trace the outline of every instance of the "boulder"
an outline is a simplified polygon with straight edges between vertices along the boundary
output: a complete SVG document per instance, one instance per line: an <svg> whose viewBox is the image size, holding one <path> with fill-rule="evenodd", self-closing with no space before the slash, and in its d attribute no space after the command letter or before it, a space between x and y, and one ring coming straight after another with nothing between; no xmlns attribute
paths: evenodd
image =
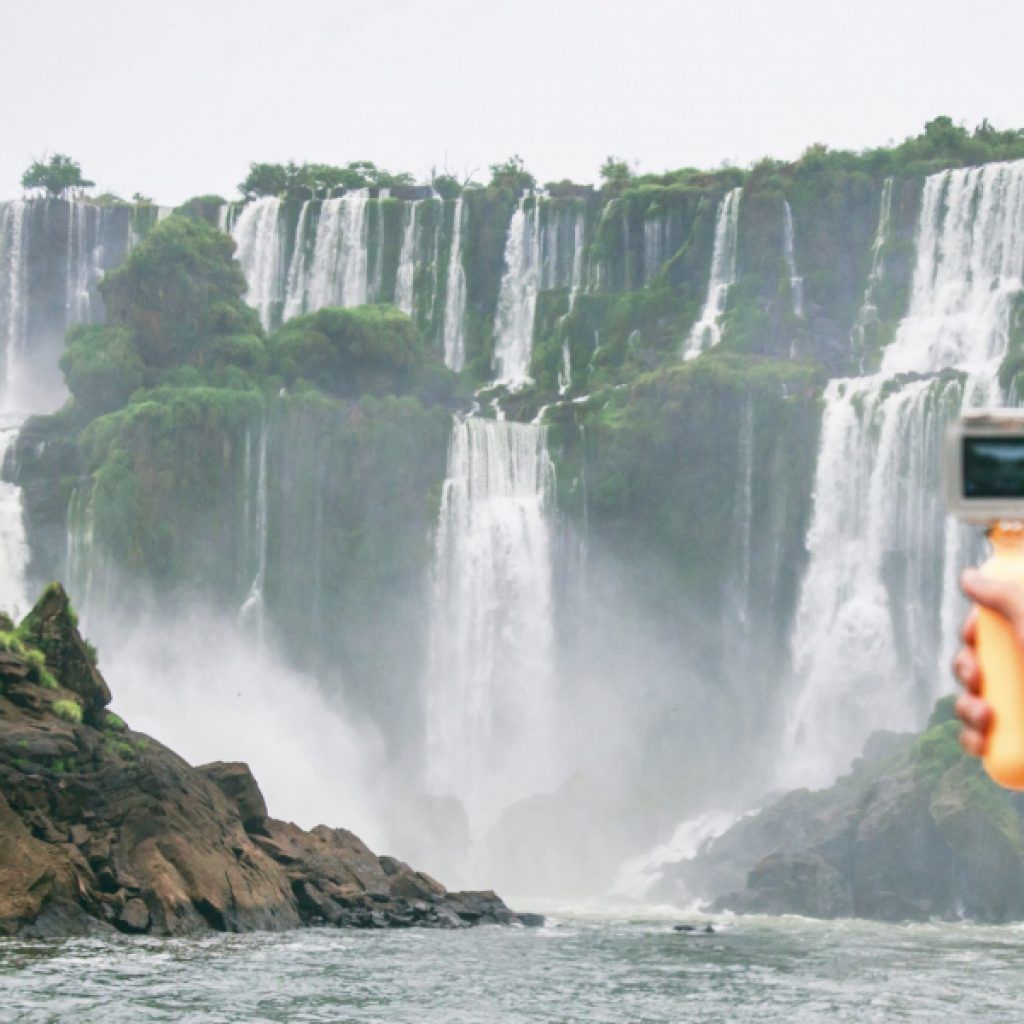
<svg viewBox="0 0 1024 1024"><path fill-rule="evenodd" d="M226 797L236 805L243 822L267 818L268 812L265 800L247 764L239 762L218 762L199 766L197 770L202 773L219 788Z"/></svg>

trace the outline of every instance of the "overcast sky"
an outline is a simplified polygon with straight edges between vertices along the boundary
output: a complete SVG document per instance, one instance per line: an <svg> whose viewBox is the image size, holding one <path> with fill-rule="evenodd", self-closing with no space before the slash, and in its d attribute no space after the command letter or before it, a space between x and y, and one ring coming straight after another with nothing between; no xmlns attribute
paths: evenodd
<svg viewBox="0 0 1024 1024"><path fill-rule="evenodd" d="M53 0L41 6L8 2L0 18L1 198L18 195L20 175L31 158L62 151L75 157L101 188L128 196L137 190L167 204L210 191L230 196L252 160L345 163L359 158L422 176L433 166L485 178L487 165L518 152L541 181L565 177L588 182L610 152L636 162L641 170L751 162L766 154L792 159L814 141L855 149L905 137L940 112L972 125L985 116L999 126L1024 127L1021 51L1024 11L1022 0L447 0L95 0L87 4Z"/></svg>

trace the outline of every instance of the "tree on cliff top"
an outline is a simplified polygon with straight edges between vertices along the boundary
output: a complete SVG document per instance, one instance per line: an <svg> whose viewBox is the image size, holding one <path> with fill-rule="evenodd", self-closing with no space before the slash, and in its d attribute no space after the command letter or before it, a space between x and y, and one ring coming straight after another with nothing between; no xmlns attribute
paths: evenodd
<svg viewBox="0 0 1024 1024"><path fill-rule="evenodd" d="M301 164L251 163L246 179L237 186L245 198L273 197L295 200L321 199L329 198L340 190L350 190L371 187L385 187L414 184L412 175L405 172L394 174L368 161L355 161L343 166L314 163Z"/></svg>
<svg viewBox="0 0 1024 1024"><path fill-rule="evenodd" d="M490 165L491 177L489 188L513 192L517 195L536 186L536 179L526 168L524 160L518 154L514 155L504 162Z"/></svg>
<svg viewBox="0 0 1024 1024"><path fill-rule="evenodd" d="M22 187L26 189L42 189L52 198L64 197L70 190L91 188L95 183L82 177L81 166L66 154L56 154L47 161L34 160L21 178Z"/></svg>

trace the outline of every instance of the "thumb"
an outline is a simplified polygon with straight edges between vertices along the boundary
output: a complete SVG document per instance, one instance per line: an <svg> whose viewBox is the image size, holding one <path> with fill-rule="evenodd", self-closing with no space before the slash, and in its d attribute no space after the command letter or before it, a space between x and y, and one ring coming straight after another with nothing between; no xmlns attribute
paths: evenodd
<svg viewBox="0 0 1024 1024"><path fill-rule="evenodd" d="M961 582L964 593L978 604L993 611L1007 619L1018 634L1024 638L1024 589L1017 583L985 577L981 572L975 569L968 569L963 573Z"/></svg>

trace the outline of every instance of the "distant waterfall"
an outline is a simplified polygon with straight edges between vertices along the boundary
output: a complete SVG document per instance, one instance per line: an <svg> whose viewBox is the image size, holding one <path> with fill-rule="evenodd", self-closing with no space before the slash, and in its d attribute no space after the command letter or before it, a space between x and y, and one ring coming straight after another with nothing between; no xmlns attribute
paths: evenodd
<svg viewBox="0 0 1024 1024"><path fill-rule="evenodd" d="M285 300L285 281L282 271L284 257L281 230L281 204L279 199L268 197L251 202L243 207L232 225L232 233L237 245L236 256L248 283L247 303L257 310L264 327L268 329L272 326L279 307Z"/></svg>
<svg viewBox="0 0 1024 1024"><path fill-rule="evenodd" d="M247 595L239 610L239 622L251 629L260 643L264 643L266 615L265 597L268 539L268 486L267 477L268 433L267 422L265 417L258 430L252 428L247 432L244 457L245 467L243 505L243 528L244 562L249 580Z"/></svg>
<svg viewBox="0 0 1024 1024"><path fill-rule="evenodd" d="M738 187L729 192L720 200L717 213L708 289L704 305L698 320L691 329L684 348L684 359L694 358L706 349L717 345L721 340L720 318L726 309L729 291L736 280L736 270L739 212L742 188Z"/></svg>
<svg viewBox="0 0 1024 1024"><path fill-rule="evenodd" d="M494 357L495 383L514 389L524 386L530 379L537 297L539 292L565 288L569 293L570 309L583 281L584 268L585 209L582 203L523 196L510 222L506 239L504 263L495 322L495 346Z"/></svg>
<svg viewBox="0 0 1024 1024"><path fill-rule="evenodd" d="M15 616L24 615L29 609L26 582L26 572L29 554L26 539L23 515L21 488L12 483L0 482L0 610ZM0 468L2 468L20 429L20 420L0 425Z"/></svg>
<svg viewBox="0 0 1024 1024"><path fill-rule="evenodd" d="M366 304L368 295L367 210L368 197L364 189L339 198L322 201L311 264L302 278L305 311L311 311L326 306L354 306Z"/></svg>
<svg viewBox="0 0 1024 1024"><path fill-rule="evenodd" d="M495 345L494 358L495 382L514 388L521 387L529 381L536 304L540 281L540 234L537 229L538 201L535 197L523 196L510 222L507 235L495 326Z"/></svg>
<svg viewBox="0 0 1024 1024"><path fill-rule="evenodd" d="M0 254L3 260L4 286L0 294L0 326L2 333L4 364L2 409L14 406L19 389L26 338L27 309L25 297L25 218L27 203L18 200L0 205Z"/></svg>
<svg viewBox="0 0 1024 1024"><path fill-rule="evenodd" d="M547 454L544 427L470 417L454 422L436 542L429 667L425 690L428 784L434 793L460 797L477 825L518 799L543 790L551 783L549 766L553 755L553 627L550 504L552 500L553 468Z"/></svg>
<svg viewBox="0 0 1024 1024"><path fill-rule="evenodd" d="M878 221L871 251L871 263L867 281L858 314L853 329L851 339L854 355L861 360L863 371L863 361L867 345L867 332L878 320L877 297L877 289L882 280L884 269L883 254L888 235L892 206L893 177L886 177L883 182L880 201Z"/></svg>
<svg viewBox="0 0 1024 1024"><path fill-rule="evenodd" d="M958 615L957 572L970 552L971 534L944 516L938 477L943 429L964 404L998 403L997 369L1007 347L1011 299L1024 289L1024 163L1020 162L942 172L928 178L924 187L909 311L883 358L881 375L830 382L826 395L808 546L810 558L802 589L791 649L797 686L791 708L781 774L788 784L825 783L848 764L872 729L918 727L930 705L947 684L946 660ZM932 373L951 368L962 374L906 381L890 377L897 372Z"/></svg>
<svg viewBox="0 0 1024 1024"><path fill-rule="evenodd" d="M0 202L0 412L26 414L54 411L67 395L57 361L64 348L64 333L72 324L93 322L102 316L102 304L97 287L103 272L119 263L134 238L132 206L100 207L89 202L41 199Z"/></svg>
<svg viewBox="0 0 1024 1024"><path fill-rule="evenodd" d="M445 365L457 372L462 371L465 361L465 339L466 281L462 255L463 231L463 199L455 200L451 241L448 261L443 328L443 353Z"/></svg>
<svg viewBox="0 0 1024 1024"><path fill-rule="evenodd" d="M789 277L791 300L794 315L802 318L804 314L803 299L803 277L798 274L795 256L795 240L793 220L791 207L788 200L783 199L783 211L784 217L783 224L784 256Z"/></svg>
<svg viewBox="0 0 1024 1024"><path fill-rule="evenodd" d="M415 285L415 275L418 247L418 214L421 202L417 201L408 204L405 208L405 220L395 287L395 306L410 316L414 313Z"/></svg>

